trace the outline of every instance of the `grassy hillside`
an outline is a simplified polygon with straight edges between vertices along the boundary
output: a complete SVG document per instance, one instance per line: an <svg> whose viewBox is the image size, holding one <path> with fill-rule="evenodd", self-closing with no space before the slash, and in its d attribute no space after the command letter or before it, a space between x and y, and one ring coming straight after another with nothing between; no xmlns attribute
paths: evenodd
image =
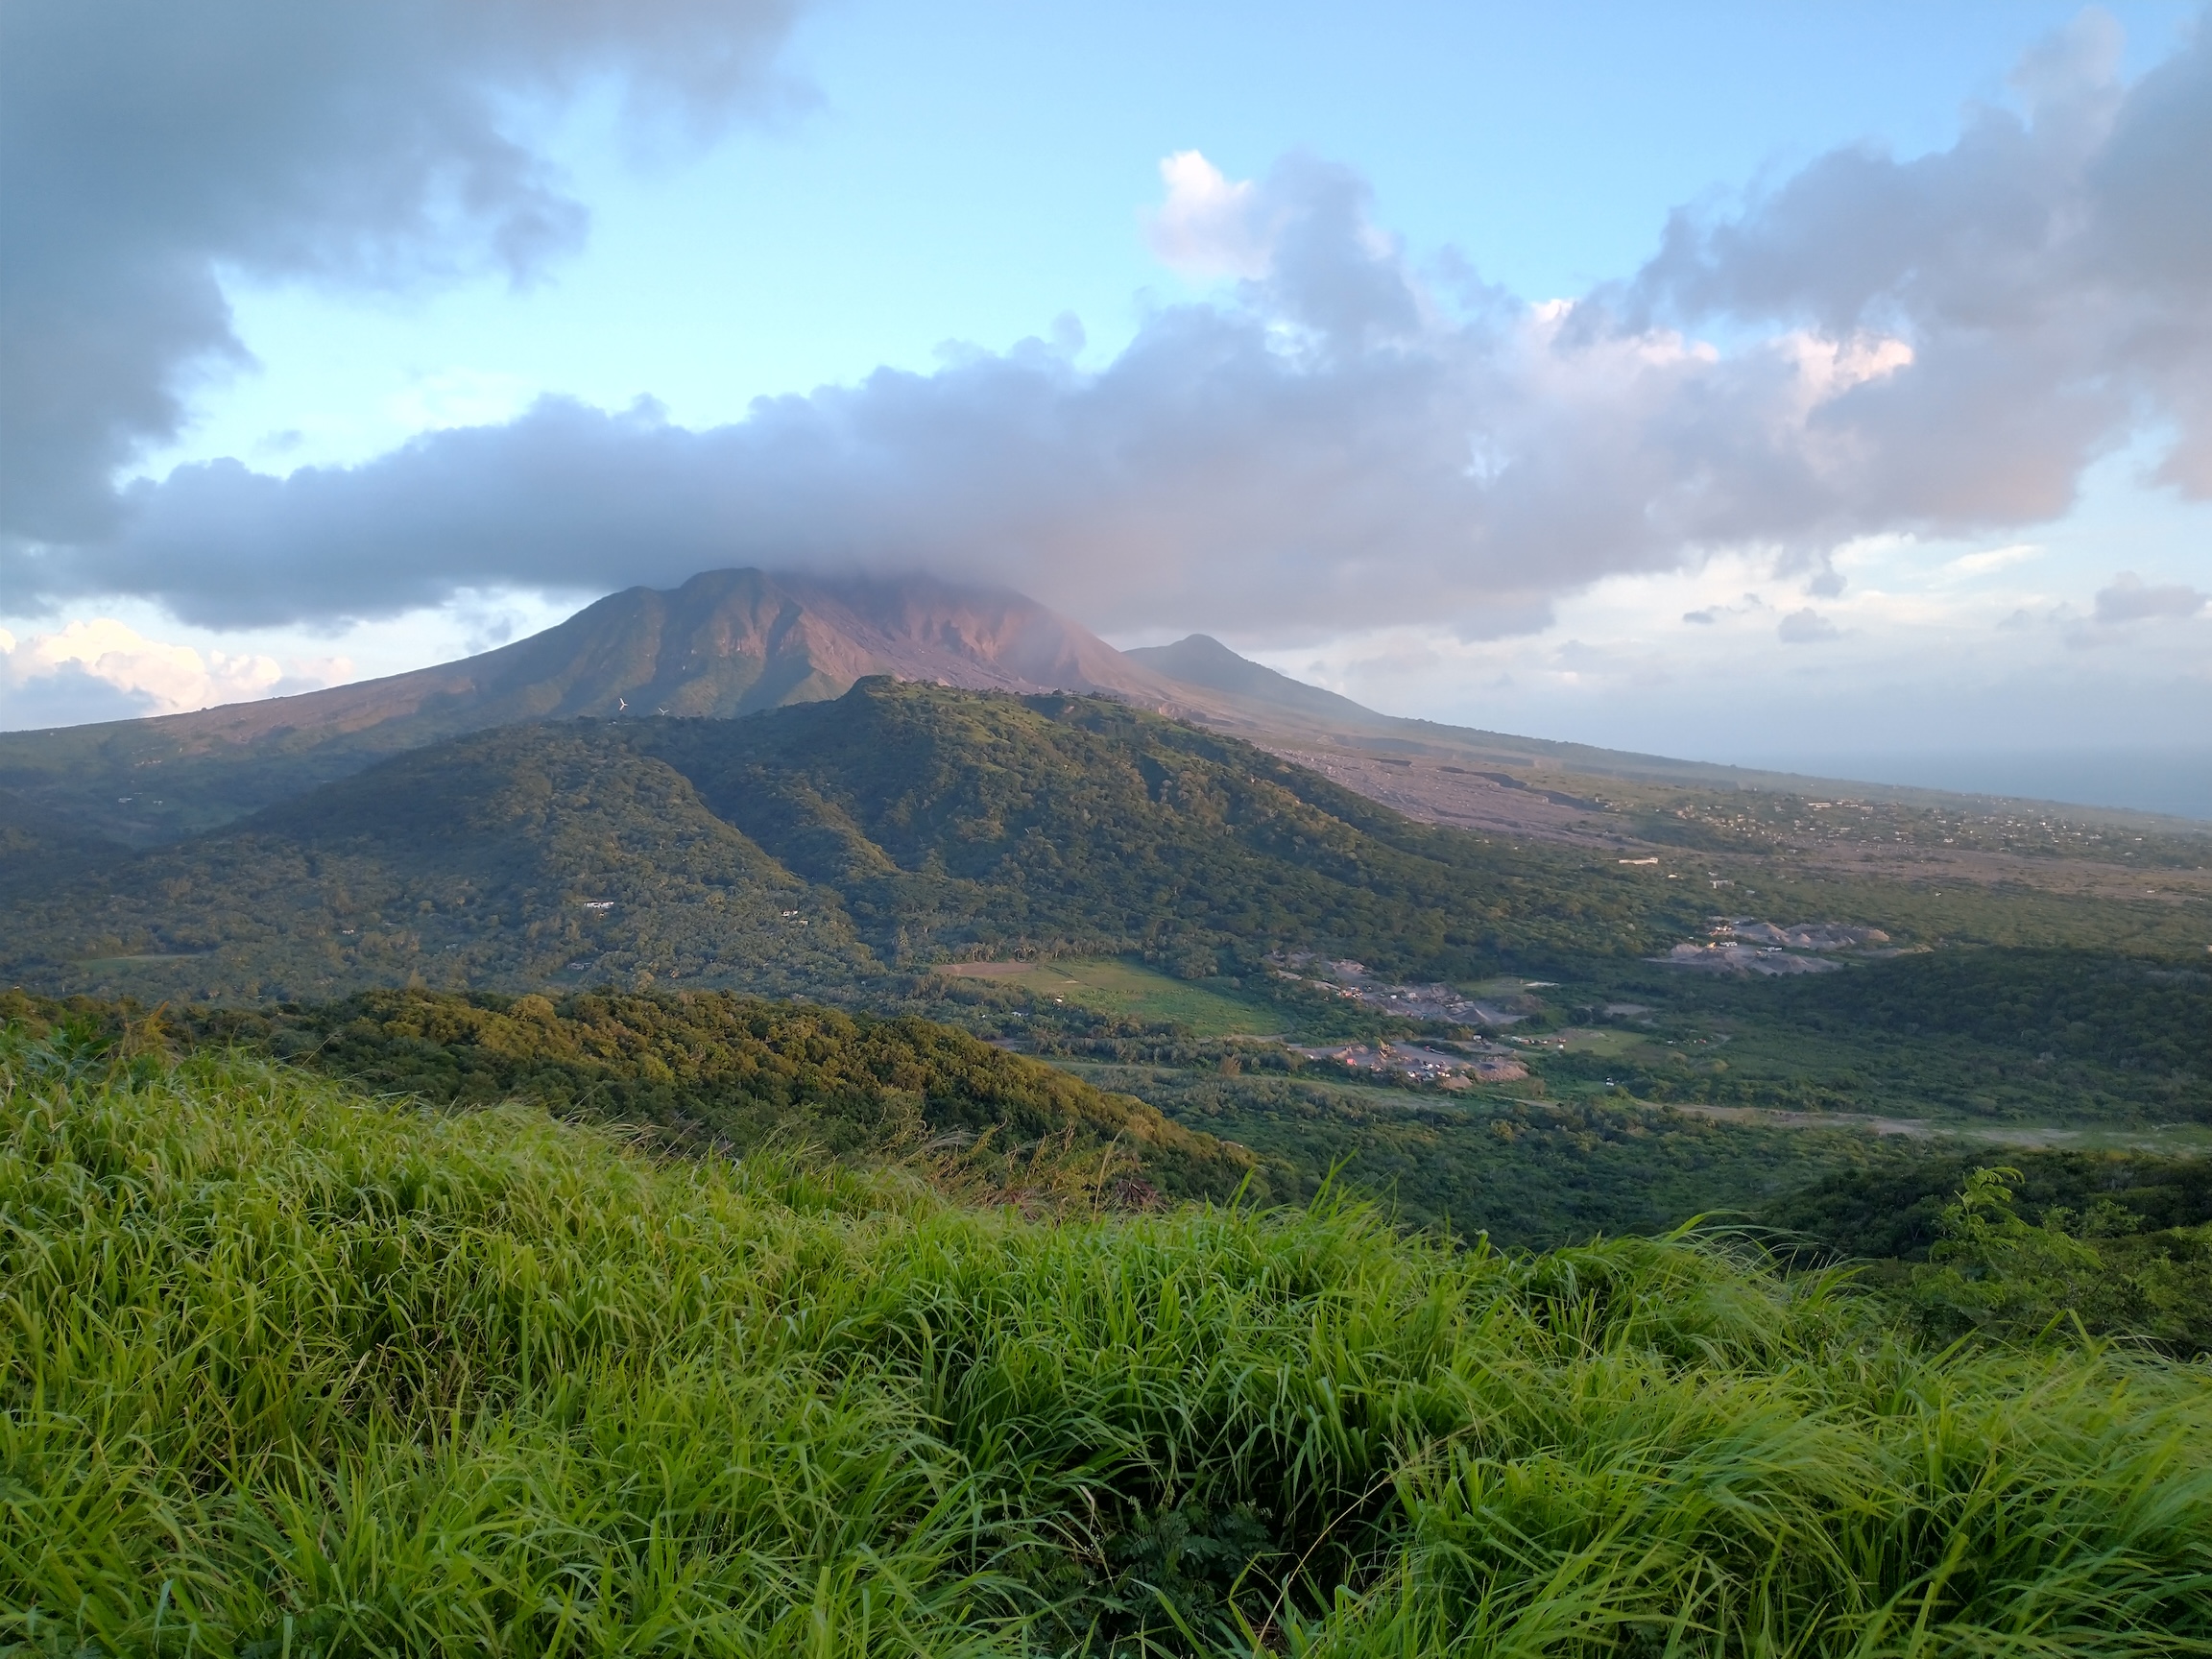
<svg viewBox="0 0 2212 1659"><path fill-rule="evenodd" d="M78 999L66 1004L0 992L0 1021L95 1046L251 1047L379 1093L399 1092L442 1104L488 1105L523 1097L564 1116L663 1132L657 1142L693 1152L749 1153L772 1145L847 1161L926 1160L935 1174L968 1189L1034 1204L1124 1204L1268 1191L1267 1173L1243 1150L1179 1126L1133 1096L1103 1092L1067 1073L916 1017L885 1019L718 994L571 996L558 1005L542 997L462 996L404 990L366 993L341 1002L260 1010L197 1009L156 1013Z"/></svg>
<svg viewBox="0 0 2212 1659"><path fill-rule="evenodd" d="M744 719L510 727L412 753L198 840L110 859L75 882L0 883L13 924L0 944L0 972L47 988L221 999L318 998L378 983L498 988L679 982L774 991L845 986L884 965L1021 950L1142 951L1185 975L1290 941L1424 975L1483 971L1503 953L1628 952L1659 947L1695 920L1692 901L1563 850L1514 849L1412 822L1249 746L1094 698L1018 698L867 680L843 698Z"/></svg>
<svg viewBox="0 0 2212 1659"><path fill-rule="evenodd" d="M2073 1344L1924 1346L1829 1278L1783 1282L1712 1241L1633 1241L1519 1260L1396 1238L1355 1211L1267 1215L1215 1211L1047 1226L955 1208L911 1186L763 1163L661 1165L533 1111L434 1112L237 1057L112 1063L16 1035L0 1046L0 1305L8 1309L0 1636L36 1653L1012 1653L2170 1655L2212 1648L2212 1400L2202 1372Z"/></svg>

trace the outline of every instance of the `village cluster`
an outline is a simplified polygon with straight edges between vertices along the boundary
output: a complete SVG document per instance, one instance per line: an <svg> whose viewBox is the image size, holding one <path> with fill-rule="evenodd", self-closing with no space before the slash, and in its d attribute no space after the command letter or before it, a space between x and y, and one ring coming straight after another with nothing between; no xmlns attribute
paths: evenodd
<svg viewBox="0 0 2212 1659"><path fill-rule="evenodd" d="M1350 1001L1407 1020L1501 1028L1521 1021L1525 1015L1474 997L1445 983L1405 984L1384 982L1372 975L1364 964L1350 959L1331 960L1304 950L1277 953L1268 960L1281 976ZM1527 1077L1528 1069L1507 1049L1488 1041L1477 1039L1450 1043L1448 1048L1402 1043L1292 1046L1308 1058L1333 1060L1355 1070L1388 1073L1451 1089L1463 1089L1479 1082L1505 1082Z"/></svg>
<svg viewBox="0 0 2212 1659"><path fill-rule="evenodd" d="M1826 972L1841 965L1832 958L1813 953L1865 950L1888 945L1889 935L1881 929L1828 923L1783 926L1749 917L1715 917L1704 941L1678 943L1664 956L1651 959L1704 972L1779 975Z"/></svg>
<svg viewBox="0 0 2212 1659"><path fill-rule="evenodd" d="M1392 1074L1417 1082L1429 1082L1449 1090L1466 1089L1477 1083L1502 1083L1527 1077L1527 1066L1493 1045L1478 1042L1456 1043L1451 1046L1461 1052L1449 1052L1427 1046L1386 1042L1377 1045L1292 1046L1295 1051L1310 1059L1334 1061L1354 1070Z"/></svg>
<svg viewBox="0 0 2212 1659"><path fill-rule="evenodd" d="M1442 983L1409 984L1384 983L1374 977L1360 961L1323 959L1311 951L1276 952L1268 961L1282 976L1354 1002L1407 1019L1504 1028L1525 1016L1464 993L1455 986Z"/></svg>

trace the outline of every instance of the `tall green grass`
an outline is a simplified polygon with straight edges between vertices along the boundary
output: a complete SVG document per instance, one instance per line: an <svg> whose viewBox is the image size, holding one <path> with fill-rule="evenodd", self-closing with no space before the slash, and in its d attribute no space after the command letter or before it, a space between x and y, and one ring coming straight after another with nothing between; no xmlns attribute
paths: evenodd
<svg viewBox="0 0 2212 1659"><path fill-rule="evenodd" d="M915 1179L768 1161L665 1163L524 1108L434 1114L243 1057L117 1060L72 1046L0 1036L0 1642L35 1653L943 1654L1103 1650L1299 1654L2171 1654L2212 1651L2212 1374L2104 1348L1925 1350L1885 1330L1837 1278L1783 1281L1726 1238L1624 1240L1520 1260L1402 1238L1356 1207L1262 1215L1220 1209L1049 1224L953 1205Z"/></svg>

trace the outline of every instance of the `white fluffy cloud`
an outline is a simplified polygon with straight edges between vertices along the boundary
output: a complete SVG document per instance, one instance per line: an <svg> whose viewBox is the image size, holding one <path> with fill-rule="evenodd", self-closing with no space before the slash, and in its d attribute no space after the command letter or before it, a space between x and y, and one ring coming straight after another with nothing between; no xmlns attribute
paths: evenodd
<svg viewBox="0 0 2212 1659"><path fill-rule="evenodd" d="M0 720L11 726L36 724L37 713L50 708L82 718L92 715L117 718L180 711L301 689L349 677L351 665L343 659L293 664L290 671L267 654L210 652L149 637L112 617L73 620L60 629L21 639L0 628Z"/></svg>
<svg viewBox="0 0 2212 1659"><path fill-rule="evenodd" d="M1281 668L1377 707L1501 731L1527 732L1655 753L1882 777L1857 768L1874 757L1927 752L2203 750L2212 725L2212 604L2191 615L2109 625L2093 621L2095 577L2064 544L1962 582L1950 573L1957 561L2007 549L1878 536L1838 549L1836 566L1850 579L1842 595L1811 603L1799 581L1776 581L1770 563L1751 552L1720 553L1697 567L1607 578L1560 602L1555 626L1535 635L1470 641L1422 619L1288 650L1251 636L1231 639ZM1788 618L1810 610L1835 631L1817 641L1785 638ZM2059 769L2032 789L2055 798L2096 799Z"/></svg>
<svg viewBox="0 0 2212 1659"><path fill-rule="evenodd" d="M1265 276L1270 262L1269 228L1257 221L1260 194L1252 181L1231 181L1198 151L1176 152L1159 164L1166 198L1147 219L1148 241L1154 253L1171 269L1200 277L1230 276L1256 279Z"/></svg>

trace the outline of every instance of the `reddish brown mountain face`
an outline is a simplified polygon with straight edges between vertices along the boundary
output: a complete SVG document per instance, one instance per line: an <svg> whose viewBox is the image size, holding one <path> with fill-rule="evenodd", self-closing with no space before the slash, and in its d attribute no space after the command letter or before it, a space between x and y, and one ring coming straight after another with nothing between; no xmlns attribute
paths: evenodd
<svg viewBox="0 0 2212 1659"><path fill-rule="evenodd" d="M1154 706L1175 701L1173 683L1129 660L1079 625L1013 591L960 588L925 577L837 582L732 570L705 573L667 592L640 587L606 597L542 634L461 661L317 692L128 724L190 751L213 742L249 743L276 734L349 733L396 720L422 723L398 748L440 735L529 718L640 712L724 716L840 695L857 679L875 673L976 688L1103 691Z"/></svg>

